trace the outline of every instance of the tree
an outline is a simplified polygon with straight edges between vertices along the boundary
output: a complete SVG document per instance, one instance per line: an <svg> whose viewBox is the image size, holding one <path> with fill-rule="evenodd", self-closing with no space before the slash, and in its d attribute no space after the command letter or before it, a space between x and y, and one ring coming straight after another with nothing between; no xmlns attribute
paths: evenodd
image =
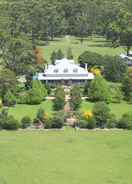
<svg viewBox="0 0 132 184"><path fill-rule="evenodd" d="M56 59L63 59L64 57L64 55L61 49L59 49L56 53Z"/></svg>
<svg viewBox="0 0 132 184"><path fill-rule="evenodd" d="M39 104L43 101L47 94L47 91L43 84L42 85L41 81L35 80L32 82L32 88L33 89L29 90L28 95L28 100L27 100L29 104Z"/></svg>
<svg viewBox="0 0 132 184"><path fill-rule="evenodd" d="M96 78L95 79L91 81L89 91L89 97L91 101L103 101L109 103L111 100L111 94L109 86L106 80L101 76L96 76Z"/></svg>
<svg viewBox="0 0 132 184"><path fill-rule="evenodd" d="M67 51L67 59L73 59L73 56L71 48L70 47Z"/></svg>
<svg viewBox="0 0 132 184"><path fill-rule="evenodd" d="M100 66L104 65L103 61L103 57L99 54L92 52L94 53L87 51L83 52L79 57L78 60L81 65L88 64L88 66L89 68L95 66Z"/></svg>
<svg viewBox="0 0 132 184"><path fill-rule="evenodd" d="M126 63L121 58L116 56L117 57L105 56L104 60L106 61L104 67L104 74L106 79L113 82L121 82L127 71L127 67L128 68Z"/></svg>
<svg viewBox="0 0 132 184"><path fill-rule="evenodd" d="M26 116L22 118L21 123L22 128L24 128L24 129L29 127L31 124L31 118L27 116Z"/></svg>
<svg viewBox="0 0 132 184"><path fill-rule="evenodd" d="M16 98L14 94L10 91L8 90L4 96L4 100L3 100L5 105L7 106L11 106L16 104Z"/></svg>
<svg viewBox="0 0 132 184"><path fill-rule="evenodd" d="M5 94L8 90L9 90L13 92L15 91L17 82L15 73L8 69L3 68L5 69L0 70L0 95L3 99Z"/></svg>
<svg viewBox="0 0 132 184"><path fill-rule="evenodd" d="M120 128L125 129L132 130L132 114L130 113L126 113L128 114L124 114L119 121L117 127Z"/></svg>
<svg viewBox="0 0 132 184"><path fill-rule="evenodd" d="M55 60L57 59L57 54L54 50L51 55L51 58L50 58L53 65L55 64Z"/></svg>
<svg viewBox="0 0 132 184"><path fill-rule="evenodd" d="M80 87L76 86L72 86L74 87L71 89L70 97L71 95L70 103L72 110L77 110L79 108L82 101L81 98L81 94Z"/></svg>
<svg viewBox="0 0 132 184"><path fill-rule="evenodd" d="M129 74L125 76L122 83L122 89L124 93L125 99L129 101L131 104L132 102L132 75L130 74L129 76Z"/></svg>
<svg viewBox="0 0 132 184"><path fill-rule="evenodd" d="M12 116L8 115L8 110L7 109L3 109L1 113L0 111L0 128L2 129L11 130L15 130L19 128L20 126L19 122Z"/></svg>
<svg viewBox="0 0 132 184"><path fill-rule="evenodd" d="M98 102L94 105L93 109L93 113L94 117L96 120L97 127L104 128L105 128L110 117L110 110L107 104L103 102Z"/></svg>
<svg viewBox="0 0 132 184"><path fill-rule="evenodd" d="M62 110L64 108L65 102L65 93L63 88L61 87L57 87L56 91L55 92L54 108L56 110Z"/></svg>

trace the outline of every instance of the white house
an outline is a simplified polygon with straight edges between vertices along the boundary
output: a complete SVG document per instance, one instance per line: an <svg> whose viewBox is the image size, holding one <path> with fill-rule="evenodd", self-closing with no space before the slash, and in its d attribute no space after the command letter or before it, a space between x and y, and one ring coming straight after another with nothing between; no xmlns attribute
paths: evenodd
<svg viewBox="0 0 132 184"><path fill-rule="evenodd" d="M132 51L130 51L128 57L127 54L123 54L123 53L119 56L129 65L127 66L132 66Z"/></svg>
<svg viewBox="0 0 132 184"><path fill-rule="evenodd" d="M85 69L81 67L77 64L75 64L74 60L69 60L65 58L61 59L63 60L57 60L55 61L55 65L48 65L43 73L38 73L38 76L37 74L36 78L41 81L45 81L47 83L55 84L60 82L65 85L66 83L66 85L74 83L83 83L87 81L87 80L91 80L94 79L94 75L93 74L88 72L87 67L86 65Z"/></svg>

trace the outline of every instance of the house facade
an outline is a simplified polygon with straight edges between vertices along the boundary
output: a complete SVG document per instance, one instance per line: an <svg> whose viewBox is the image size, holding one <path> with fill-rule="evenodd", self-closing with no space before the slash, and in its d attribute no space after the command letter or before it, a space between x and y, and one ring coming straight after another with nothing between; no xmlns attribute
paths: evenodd
<svg viewBox="0 0 132 184"><path fill-rule="evenodd" d="M75 64L74 60L69 60L65 58L61 59L63 60L57 60L55 61L55 65L51 65L51 64L46 67L43 73L38 73L36 76L37 80L39 80L49 84L61 84L59 83L66 85L77 84L75 83L80 84L84 83L89 80L93 80L94 79L94 75L87 70L87 66L84 68L81 67L77 64Z"/></svg>

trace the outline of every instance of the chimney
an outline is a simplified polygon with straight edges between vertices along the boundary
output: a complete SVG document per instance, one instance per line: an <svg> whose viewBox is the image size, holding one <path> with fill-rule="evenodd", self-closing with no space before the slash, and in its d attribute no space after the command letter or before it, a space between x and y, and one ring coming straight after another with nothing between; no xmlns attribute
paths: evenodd
<svg viewBox="0 0 132 184"><path fill-rule="evenodd" d="M85 63L85 70L88 70L88 65L89 64Z"/></svg>

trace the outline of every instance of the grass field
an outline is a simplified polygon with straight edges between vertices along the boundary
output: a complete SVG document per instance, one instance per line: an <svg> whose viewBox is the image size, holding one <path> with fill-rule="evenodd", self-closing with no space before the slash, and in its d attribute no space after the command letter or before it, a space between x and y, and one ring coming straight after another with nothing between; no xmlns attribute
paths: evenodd
<svg viewBox="0 0 132 184"><path fill-rule="evenodd" d="M52 112L52 110L53 102L49 100L44 101L41 105L23 105L19 104L15 106L17 107L13 107L9 108L9 114L13 115L16 119L21 120L22 117L27 116L31 117L32 119L35 118L36 114L38 109L42 107L45 111L46 113L47 111L50 115Z"/></svg>
<svg viewBox="0 0 132 184"><path fill-rule="evenodd" d="M80 43L79 39L78 39L75 37L74 37L68 36L70 37L58 38L57 40L57 37L54 41L50 41L48 46L41 47L43 48L43 54L45 59L49 62L50 62L50 58L51 54L54 50L62 49L62 50L65 54L66 55L68 48L71 48L73 53L74 59L77 61L78 56L82 53L87 50L89 51L98 53L102 55L120 55L123 51L124 53L124 49L120 47L116 48L111 47L111 43L106 41L104 38L100 37L98 37L88 38L84 40L83 44Z"/></svg>
<svg viewBox="0 0 132 184"><path fill-rule="evenodd" d="M117 118L119 118L125 113L131 112L132 114L132 105L127 103L128 102L123 101L123 102L118 104L114 103L109 104L109 106L111 110L112 113L116 115ZM80 111L82 112L89 111L87 110L92 110L92 109L94 105L95 104L87 101L85 101L81 104Z"/></svg>
<svg viewBox="0 0 132 184"><path fill-rule="evenodd" d="M49 100L44 101L41 105L19 105L19 104L14 107L9 108L9 114L14 116L16 119L21 120L21 118L27 115L31 117L32 119L35 118L37 110L41 107L47 112L50 114L53 112L53 102ZM109 106L111 110L111 112L115 114L117 118L119 118L125 113L132 112L132 105L125 103L127 102L123 102L119 104L113 103L115 104L110 104ZM94 103L89 102L85 101L83 101L80 108L80 111L83 112L87 111L92 110Z"/></svg>
<svg viewBox="0 0 132 184"><path fill-rule="evenodd" d="M132 180L132 132L125 131L109 132L76 132L72 129L68 129L63 132L57 132L53 131L49 132L40 131L32 132L4 132L0 132L0 184L43 184L41 183L50 184L131 184Z"/></svg>

